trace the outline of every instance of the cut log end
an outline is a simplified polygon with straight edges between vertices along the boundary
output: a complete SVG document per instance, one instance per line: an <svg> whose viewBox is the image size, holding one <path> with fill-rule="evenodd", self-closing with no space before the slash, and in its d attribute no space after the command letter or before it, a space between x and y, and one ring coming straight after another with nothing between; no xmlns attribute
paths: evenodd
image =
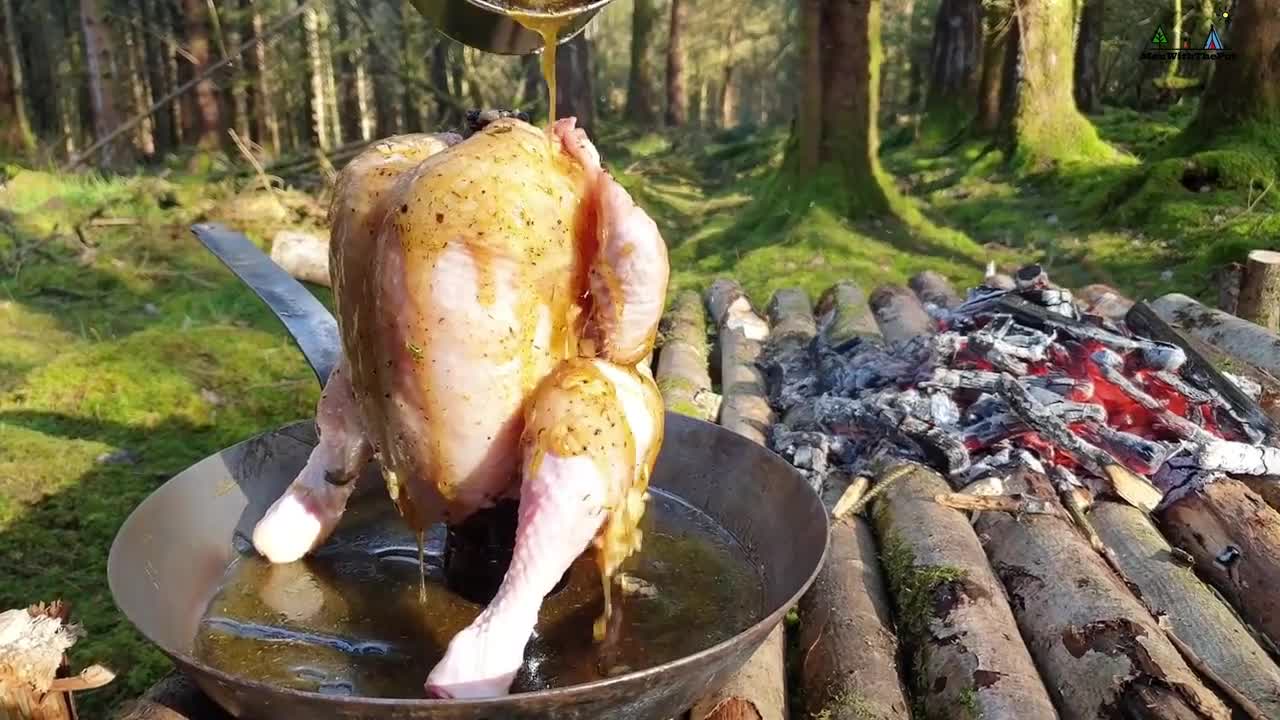
<svg viewBox="0 0 1280 720"><path fill-rule="evenodd" d="M838 346L850 341L857 337L877 336L879 332L867 301L866 294L858 285L850 281L842 281L828 288L819 298L814 310L819 330L829 345Z"/></svg>
<svg viewBox="0 0 1280 720"><path fill-rule="evenodd" d="M907 341L914 337L931 334L935 324L914 294L905 287L889 285L878 288L873 292L869 300L869 304L881 333L885 340L890 343L898 343Z"/></svg>
<svg viewBox="0 0 1280 720"><path fill-rule="evenodd" d="M1255 250L1250 252L1244 265L1243 278L1238 303L1237 314L1242 318L1274 332L1280 331L1280 252L1265 250Z"/></svg>
<svg viewBox="0 0 1280 720"><path fill-rule="evenodd" d="M274 262L296 279L326 287L331 285L329 270L329 243L319 237L305 233L290 231L281 231L273 238L270 256Z"/></svg>
<svg viewBox="0 0 1280 720"><path fill-rule="evenodd" d="M947 278L934 271L924 271L909 278L908 285L924 305L933 305L940 308L953 308L961 302L961 298Z"/></svg>

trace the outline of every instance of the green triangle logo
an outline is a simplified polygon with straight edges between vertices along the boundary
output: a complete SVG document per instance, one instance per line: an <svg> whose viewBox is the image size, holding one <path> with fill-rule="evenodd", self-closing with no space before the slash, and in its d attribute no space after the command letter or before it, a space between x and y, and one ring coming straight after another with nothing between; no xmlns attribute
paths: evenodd
<svg viewBox="0 0 1280 720"><path fill-rule="evenodd" d="M1168 41L1162 26L1158 26L1152 38L1151 43L1154 45L1166 45Z"/></svg>

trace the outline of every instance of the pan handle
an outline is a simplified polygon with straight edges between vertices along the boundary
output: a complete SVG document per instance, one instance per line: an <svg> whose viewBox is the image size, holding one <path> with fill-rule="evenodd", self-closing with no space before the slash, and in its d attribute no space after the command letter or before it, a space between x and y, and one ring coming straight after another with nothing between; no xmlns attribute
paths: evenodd
<svg viewBox="0 0 1280 720"><path fill-rule="evenodd" d="M263 301L283 324L301 351L323 388L338 361L341 348L338 326L334 317L304 286L275 263L243 234L216 223L201 223L193 226L192 231L199 241L223 263Z"/></svg>

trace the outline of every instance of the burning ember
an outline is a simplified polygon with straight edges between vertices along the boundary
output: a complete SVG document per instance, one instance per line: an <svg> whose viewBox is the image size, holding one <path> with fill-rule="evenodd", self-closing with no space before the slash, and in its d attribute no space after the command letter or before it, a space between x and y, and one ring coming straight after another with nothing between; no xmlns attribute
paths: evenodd
<svg viewBox="0 0 1280 720"><path fill-rule="evenodd" d="M1027 467L1048 476L1063 494L1079 488L1119 498L1150 512L1225 474L1280 475L1280 449L1263 445L1274 428L1255 405L1262 388L1249 380L1217 372L1189 349L1170 341L1177 337L1141 305L1121 324L1080 310L1069 291L1055 287L1037 265L1021 270L1011 290L980 286L952 308L926 302L927 317L914 319L919 334L892 342L862 336L833 346L821 332L809 344L778 341L765 352L764 367L770 378L771 402L785 419L774 427L770 444L819 486L834 469L862 475L866 466L885 453L928 463L969 494L1004 495L1003 479ZM910 324L910 311L895 308L892 292L871 299L877 313L898 314Z"/></svg>

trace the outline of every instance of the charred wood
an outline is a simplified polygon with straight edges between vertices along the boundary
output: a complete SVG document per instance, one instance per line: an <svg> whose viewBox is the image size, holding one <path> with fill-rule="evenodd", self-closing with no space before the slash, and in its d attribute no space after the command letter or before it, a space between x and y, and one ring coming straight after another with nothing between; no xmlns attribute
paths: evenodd
<svg viewBox="0 0 1280 720"><path fill-rule="evenodd" d="M919 336L929 335L933 332L934 322L929 316L917 298L908 289L898 286L882 286L872 293L869 304L881 333L887 343L892 344L902 343Z"/></svg>

